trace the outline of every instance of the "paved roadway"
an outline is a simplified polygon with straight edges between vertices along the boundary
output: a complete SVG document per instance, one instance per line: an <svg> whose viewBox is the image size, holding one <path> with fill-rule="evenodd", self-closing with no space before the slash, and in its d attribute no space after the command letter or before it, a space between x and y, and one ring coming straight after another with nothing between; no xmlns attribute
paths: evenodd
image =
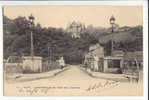
<svg viewBox="0 0 149 100"><path fill-rule="evenodd" d="M80 67L78 66L71 65L68 70L65 71L53 77L48 78L46 79L42 79L33 81L17 83L9 84L5 84L5 88L7 91L6 95L16 95L17 92L17 95L30 96L45 96L43 95L50 96L88 96L103 95L101 96L108 95L136 95L139 94L133 91L136 91L133 84L133 87L131 86L134 90L129 90L134 94L128 94L128 89L127 85L121 85L123 86L122 88L119 82L109 81L108 81L104 79L93 78L83 71L82 71ZM122 91L126 91L127 92L123 92L119 89L125 89ZM11 91L9 90L11 87ZM91 87L92 89L88 88ZM118 94L119 92L121 94ZM116 93L117 91L118 93Z"/></svg>

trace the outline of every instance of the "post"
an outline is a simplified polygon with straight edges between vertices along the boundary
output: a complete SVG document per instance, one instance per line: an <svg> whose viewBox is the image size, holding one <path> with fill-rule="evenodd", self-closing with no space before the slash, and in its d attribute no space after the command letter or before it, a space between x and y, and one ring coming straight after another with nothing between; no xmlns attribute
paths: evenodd
<svg viewBox="0 0 149 100"><path fill-rule="evenodd" d="M33 59L34 54L34 50L33 39L33 34L31 30L31 55Z"/></svg>
<svg viewBox="0 0 149 100"><path fill-rule="evenodd" d="M33 39L33 34L31 30L31 51L32 63L31 62L32 66L32 68L35 72L34 67L34 52Z"/></svg>
<svg viewBox="0 0 149 100"><path fill-rule="evenodd" d="M32 69L34 69L34 56L33 58L34 54L34 50L33 39L33 34L32 30L34 23L34 19L35 19L33 15L32 17L32 13L29 17L30 23L31 35L31 51L32 63L31 62L32 66Z"/></svg>
<svg viewBox="0 0 149 100"><path fill-rule="evenodd" d="M48 58L49 56L49 46L48 48Z"/></svg>
<svg viewBox="0 0 149 100"><path fill-rule="evenodd" d="M103 72L106 72L108 68L108 59L104 59Z"/></svg>
<svg viewBox="0 0 149 100"><path fill-rule="evenodd" d="M112 26L112 33L114 32L114 31L113 27L114 29L113 25L115 24L115 19L113 15L112 15L110 19L110 23ZM112 35L111 42L111 55L112 57L113 47L113 33Z"/></svg>
<svg viewBox="0 0 149 100"><path fill-rule="evenodd" d="M50 62L50 57L49 46L48 47L48 65Z"/></svg>
<svg viewBox="0 0 149 100"><path fill-rule="evenodd" d="M137 80L140 81L141 80L140 77L140 72L139 68L140 70L139 65L137 59L136 58L134 59L136 63L137 70L136 74L137 72Z"/></svg>
<svg viewBox="0 0 149 100"><path fill-rule="evenodd" d="M50 61L52 64L52 48L51 46L50 53Z"/></svg>
<svg viewBox="0 0 149 100"><path fill-rule="evenodd" d="M48 59L49 59L48 61L51 65L51 50L49 46L48 49Z"/></svg>
<svg viewBox="0 0 149 100"><path fill-rule="evenodd" d="M111 45L111 55L112 57L113 49L113 31L114 33L113 27L113 23L112 25L112 32Z"/></svg>

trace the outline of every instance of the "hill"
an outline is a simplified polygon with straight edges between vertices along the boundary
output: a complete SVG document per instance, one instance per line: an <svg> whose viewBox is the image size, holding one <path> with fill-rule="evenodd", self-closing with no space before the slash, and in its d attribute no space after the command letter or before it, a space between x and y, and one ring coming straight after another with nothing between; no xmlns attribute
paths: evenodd
<svg viewBox="0 0 149 100"><path fill-rule="evenodd" d="M39 24L34 25L34 29L30 29L29 24L30 24L28 19L24 17L20 16L14 19L10 19L4 15L3 19L4 31L3 36L4 46L4 58L8 58L8 56L14 56L12 55L19 56L24 56L22 55L28 56L30 55L31 39L30 35L31 31L33 31L34 43L34 52L35 56L41 56L45 58L50 56L52 55L53 60L57 59L60 56L64 56L65 59L67 63L81 63L81 60L84 59L84 53L89 51L88 50L89 46L98 43L102 44L104 47L112 38L115 42L115 49L120 49L128 51L132 51L133 50L135 51L142 50L142 43L143 37L142 26L132 27L128 27L126 28L130 30L124 30L124 28L120 28L121 30L123 29L123 31L119 31L112 33L111 35L109 27L108 29L99 27L87 27L82 33L80 38L79 39L71 37L70 33L65 30L65 29L61 28L47 27L49 28L43 27Z"/></svg>

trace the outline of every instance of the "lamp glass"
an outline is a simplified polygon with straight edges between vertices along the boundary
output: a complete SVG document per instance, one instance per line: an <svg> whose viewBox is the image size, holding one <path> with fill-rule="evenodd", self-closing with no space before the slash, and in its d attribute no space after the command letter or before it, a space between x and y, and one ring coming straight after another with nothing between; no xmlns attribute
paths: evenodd
<svg viewBox="0 0 149 100"><path fill-rule="evenodd" d="M114 20L110 20L110 23L113 24L114 24L115 21Z"/></svg>

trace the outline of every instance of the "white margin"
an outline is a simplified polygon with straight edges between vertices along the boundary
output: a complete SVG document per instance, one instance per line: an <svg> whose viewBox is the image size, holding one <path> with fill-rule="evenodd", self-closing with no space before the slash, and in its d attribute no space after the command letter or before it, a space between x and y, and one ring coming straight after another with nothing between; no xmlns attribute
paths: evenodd
<svg viewBox="0 0 149 100"><path fill-rule="evenodd" d="M148 2L146 1L1 1L0 4L0 65L1 63L0 70L0 89L0 100L29 100L44 100L42 99L49 100L49 99L56 100L74 100L79 99L79 100L83 99L88 100L124 100L147 100L148 98L148 62ZM4 6L5 5L106 5L129 6L133 6L142 5L143 7L143 40L144 58L144 96L92 96L72 97L60 97L62 96L56 97L48 97L50 96L42 97L7 97L3 96L3 31L2 10L2 6Z"/></svg>

